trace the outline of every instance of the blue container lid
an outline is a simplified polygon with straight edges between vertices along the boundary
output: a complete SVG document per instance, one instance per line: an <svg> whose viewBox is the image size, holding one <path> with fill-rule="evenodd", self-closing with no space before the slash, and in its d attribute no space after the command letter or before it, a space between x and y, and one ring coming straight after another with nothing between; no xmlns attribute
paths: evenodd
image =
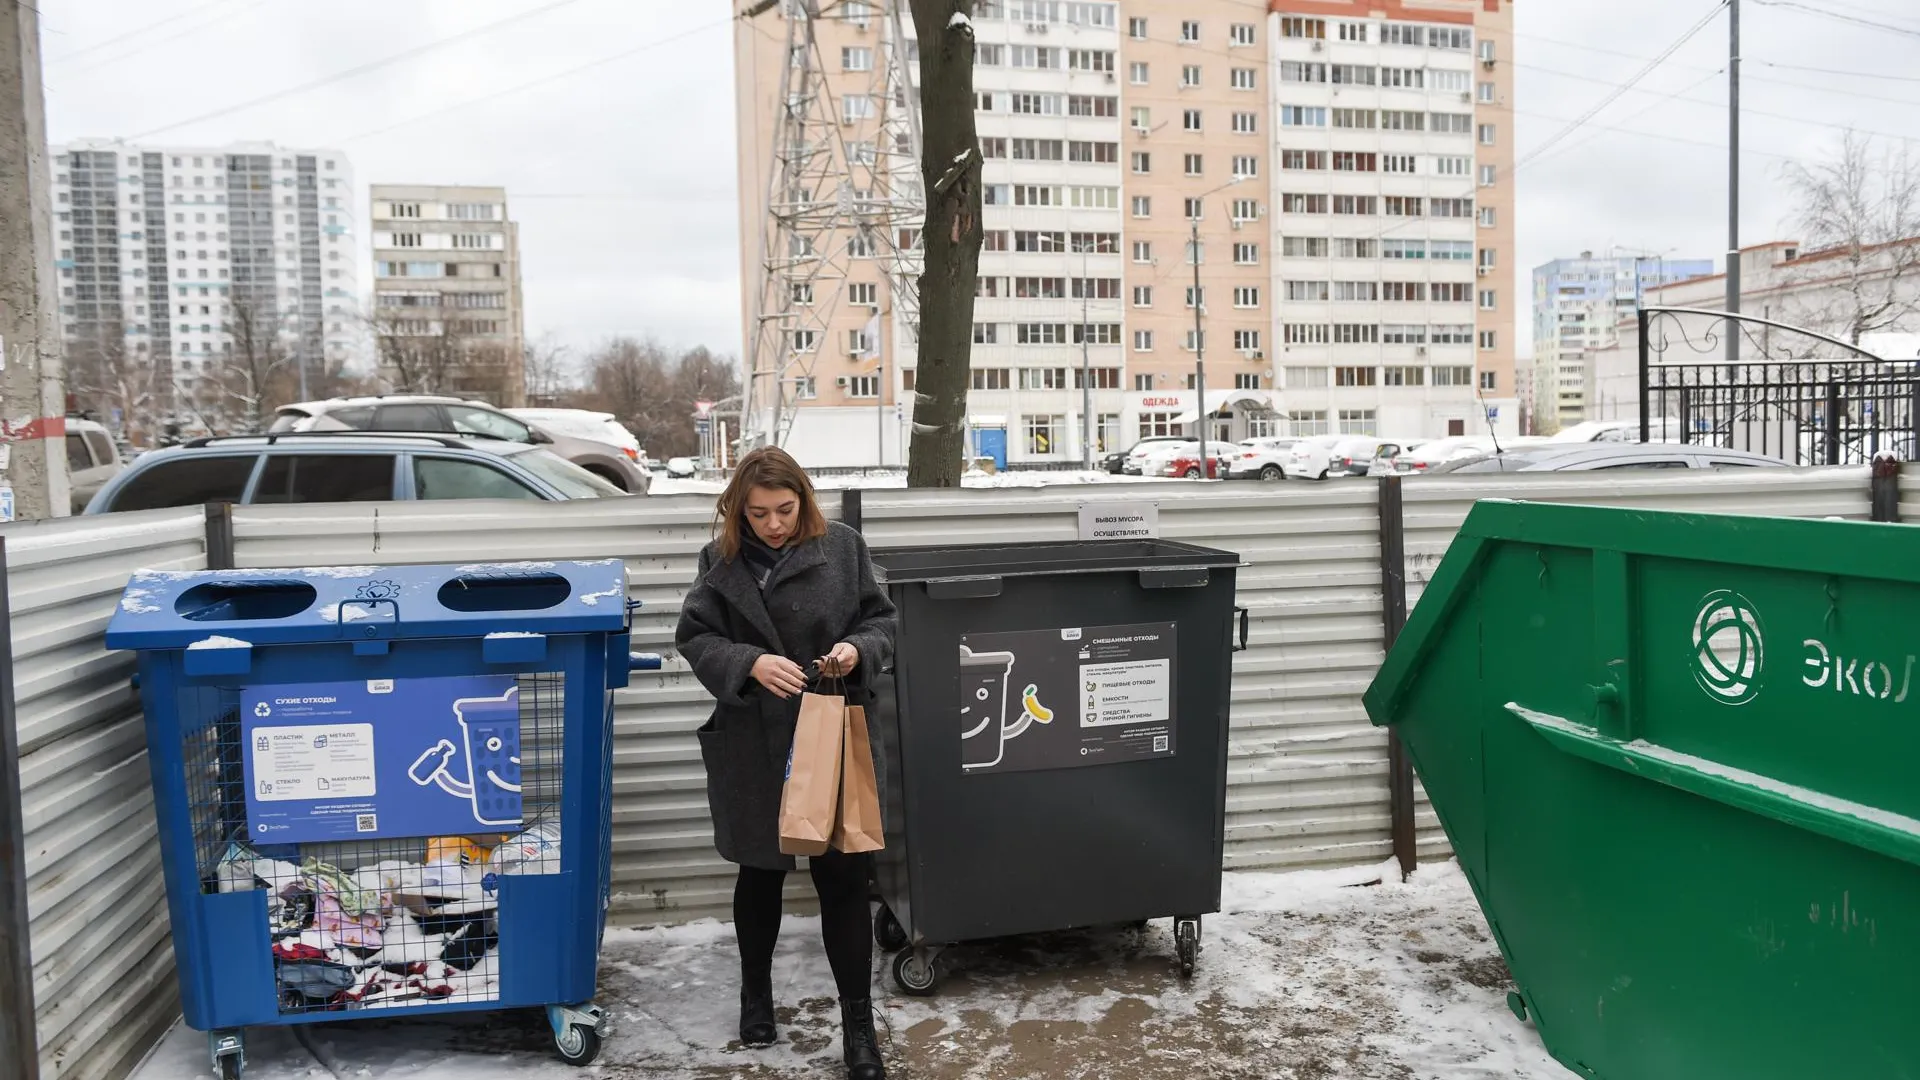
<svg viewBox="0 0 1920 1080"><path fill-rule="evenodd" d="M152 650L414 638L485 638L488 634L620 632L626 625L626 579L621 560L286 568L203 571L142 570L133 574L107 630L106 643L109 649Z"/></svg>

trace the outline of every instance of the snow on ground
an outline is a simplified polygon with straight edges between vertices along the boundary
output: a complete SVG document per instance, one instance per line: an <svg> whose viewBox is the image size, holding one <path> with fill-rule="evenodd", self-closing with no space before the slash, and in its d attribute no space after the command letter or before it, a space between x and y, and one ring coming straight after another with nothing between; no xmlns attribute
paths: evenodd
<svg viewBox="0 0 1920 1080"><path fill-rule="evenodd" d="M1037 471L1020 470L994 474L974 471L963 474L962 485L968 488L1031 488L1052 486L1119 483L1195 483L1199 482L1156 477L1120 476L1101 471ZM833 474L813 478L816 489L837 490L855 487L866 489L906 489L905 472L888 471L863 474ZM716 494L724 489L724 482L656 476L650 488L652 495L688 494Z"/></svg>
<svg viewBox="0 0 1920 1080"><path fill-rule="evenodd" d="M1074 932L957 948L938 996L919 1000L898 995L876 959L880 1032L894 1077L910 1080L1124 1080L1388 1078L1395 1080L1566 1080L1573 1075L1551 1061L1534 1032L1506 1009L1507 973L1463 876L1452 863L1424 869L1406 884L1352 885L1393 873L1390 868L1299 874L1228 874L1224 914L1207 919L1199 973L1183 987L1175 971L1170 926L1162 920L1143 931ZM607 935L600 1002L611 1013L610 1041L588 1078L749 1077L765 1080L840 1078L839 1020L815 919L789 918L775 967L783 1035L775 1048L745 1051L736 1046L737 964L729 925L711 922ZM565 1080L584 1076L554 1059L538 1015L530 1013L446 1021L384 1019L249 1032L249 1080ZM180 1028L173 1032L134 1080L185 1080L209 1075L203 1035Z"/></svg>

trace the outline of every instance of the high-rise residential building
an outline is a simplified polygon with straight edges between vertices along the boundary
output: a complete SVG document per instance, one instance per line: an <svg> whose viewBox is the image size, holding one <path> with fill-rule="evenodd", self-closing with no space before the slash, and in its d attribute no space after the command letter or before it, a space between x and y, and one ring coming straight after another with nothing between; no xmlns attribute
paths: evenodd
<svg viewBox="0 0 1920 1080"><path fill-rule="evenodd" d="M352 173L346 156L338 151L291 149L258 142L211 147L130 144L116 140L83 140L52 148L61 320L67 342L70 390L89 407L119 412L125 424L147 423L170 413L208 412L222 405L216 383L231 386L235 326L251 327L272 374L294 392L307 375L353 363L358 358L359 332Z"/></svg>
<svg viewBox="0 0 1920 1080"><path fill-rule="evenodd" d="M395 392L444 393L482 399L504 408L524 404L524 330L517 225L509 217L506 189L494 187L375 184L370 188L375 289L371 306L375 355L382 380Z"/></svg>
<svg viewBox="0 0 1920 1080"><path fill-rule="evenodd" d="M1122 448L1143 435L1195 434L1204 414L1209 438L1342 432L1411 436L1518 430L1510 265L1513 250L1511 0L1122 0L985 0L971 17L985 205L967 421L973 450L1017 461L1070 463L1083 455L1087 428L1098 451ZM807 52L788 49L807 0L788 0L736 29L747 355L777 343L790 351L776 366L798 372L786 445L809 464L870 464L876 443L853 435L878 419L882 453L898 454L911 417L914 320L875 320L863 303L888 289L885 258L835 258L874 249L827 229L796 243L769 228L768 196L836 136L791 122L818 95L868 97L891 39L910 61L920 46L910 19L886 2L839 4L812 24L823 71L809 82ZM843 113L841 140L880 148L875 168L849 167L843 207L884 186L894 139L868 135L908 98L901 92ZM810 273L805 290L762 289Z"/></svg>
<svg viewBox="0 0 1920 1080"><path fill-rule="evenodd" d="M1717 272L1712 259L1677 259L1658 254L1622 253L1616 250L1601 256L1586 250L1578 258L1553 260L1534 269L1532 276L1533 328L1533 388L1532 413L1535 429L1547 433L1588 420L1612 419L1619 403L1595 394L1593 354L1616 343L1620 322L1631 319L1649 289Z"/></svg>

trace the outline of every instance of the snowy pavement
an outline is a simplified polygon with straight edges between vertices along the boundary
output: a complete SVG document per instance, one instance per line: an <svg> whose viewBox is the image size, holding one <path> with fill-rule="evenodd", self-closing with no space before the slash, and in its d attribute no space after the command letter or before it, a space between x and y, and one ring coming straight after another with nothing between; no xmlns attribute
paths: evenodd
<svg viewBox="0 0 1920 1080"><path fill-rule="evenodd" d="M936 998L905 998L876 964L881 1034L894 1080L1123 1080L1387 1078L1402 1080L1563 1080L1573 1075L1551 1061L1532 1029L1507 1011L1508 977L1464 878L1452 863L1424 869L1406 884L1351 887L1392 870L1227 875L1225 913L1208 919L1199 971L1188 987L1178 981L1169 924L1162 921L1141 932L1066 933L953 950L951 971ZM782 1031L780 1044L761 1051L736 1047L736 965L730 926L712 922L607 935L600 1002L611 1014L610 1038L598 1064L584 1074L557 1062L536 1014L481 1015L458 1021L375 1020L250 1031L248 1080L565 1080L571 1078L749 1077L764 1080L840 1078L838 1017L815 919L789 918L776 964ZM207 1076L204 1035L178 1028L134 1080L183 1080Z"/></svg>

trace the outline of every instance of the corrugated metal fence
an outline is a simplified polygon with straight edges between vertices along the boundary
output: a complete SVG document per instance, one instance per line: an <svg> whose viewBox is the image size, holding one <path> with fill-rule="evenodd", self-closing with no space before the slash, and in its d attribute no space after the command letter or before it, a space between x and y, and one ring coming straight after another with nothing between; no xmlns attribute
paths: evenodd
<svg viewBox="0 0 1920 1080"><path fill-rule="evenodd" d="M1317 485L1139 485L948 491L865 490L860 499L862 526L873 547L1074 539L1081 504L1144 499L1158 503L1162 535L1240 552L1239 601L1252 611L1250 648L1234 657L1227 861L1232 868L1375 864L1394 853L1388 739L1368 724L1359 698L1382 658L1392 591L1382 570L1383 484L1355 481ZM99 639L115 599L133 568L204 566L201 511L7 527L33 928L34 975L46 1075L114 1080L173 1010L171 971L137 704L127 685L128 661L104 653ZM231 517L234 564L241 567L398 562L469 562L618 557L626 561L631 595L646 604L635 621L635 648L671 653L673 626L713 516L710 495L548 505L434 504L236 507ZM691 734L710 709L708 697L675 656L660 673L641 673L616 697L614 921L628 926L727 915L733 874L712 852L700 758ZM1871 503L1866 469L1423 479L1400 482L1384 527L1403 522L1405 600L1412 605L1474 500L1499 497L1788 516L1868 517ZM1445 839L1421 796L1414 815L1421 858L1445 854ZM826 492L827 512L839 514L841 495Z"/></svg>

